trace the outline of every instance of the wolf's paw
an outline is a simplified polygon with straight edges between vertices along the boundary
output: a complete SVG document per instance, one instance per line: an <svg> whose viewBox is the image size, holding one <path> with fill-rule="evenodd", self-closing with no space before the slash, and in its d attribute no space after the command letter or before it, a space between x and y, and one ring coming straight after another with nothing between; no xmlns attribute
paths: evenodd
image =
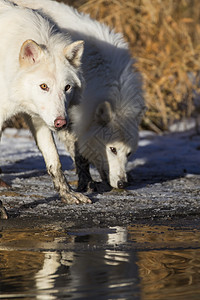
<svg viewBox="0 0 200 300"><path fill-rule="evenodd" d="M101 193L110 191L112 189L110 185L108 183L104 182L89 181L89 183L88 181L86 185L85 183L83 184L79 184L77 190L77 192L88 192L86 191L92 192Z"/></svg>
<svg viewBox="0 0 200 300"><path fill-rule="evenodd" d="M70 191L70 193L69 191L65 197L62 197L62 202L66 203L67 204L77 204L92 203L92 201L86 196L80 193L76 192L74 192Z"/></svg>
<svg viewBox="0 0 200 300"><path fill-rule="evenodd" d="M110 191L112 188L108 183L104 182L97 182L93 181L89 183L88 188L90 191L98 193L101 193Z"/></svg>

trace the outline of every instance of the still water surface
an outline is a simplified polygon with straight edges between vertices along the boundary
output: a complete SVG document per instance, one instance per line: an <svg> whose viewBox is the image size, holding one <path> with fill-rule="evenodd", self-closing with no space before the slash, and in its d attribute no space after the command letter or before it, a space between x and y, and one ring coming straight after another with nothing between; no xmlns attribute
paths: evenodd
<svg viewBox="0 0 200 300"><path fill-rule="evenodd" d="M112 299L171 300L175 299L186 300L200 299L200 229L181 229L165 226L131 225L127 227L77 229L68 229L57 226L42 226L24 229L14 228L1 229L0 236L0 299L36 299L40 300L75 299Z"/></svg>

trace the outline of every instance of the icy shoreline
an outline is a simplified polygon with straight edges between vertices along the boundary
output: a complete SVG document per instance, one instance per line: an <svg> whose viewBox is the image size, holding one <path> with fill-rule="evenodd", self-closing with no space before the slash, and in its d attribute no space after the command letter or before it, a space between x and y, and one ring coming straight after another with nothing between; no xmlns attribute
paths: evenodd
<svg viewBox="0 0 200 300"><path fill-rule="evenodd" d="M181 132L175 132L162 135L158 135L152 132L144 131L140 131L140 141L138 150L135 156L128 164L127 168L131 175L132 179L132 185L125 191L112 191L108 193L99 194L93 193L88 195L93 199L94 203L89 205L72 205L68 206L61 203L53 187L50 177L47 175L43 158L38 150L32 137L27 130L6 129L2 135L0 164L2 171L1 178L11 185L11 189L0 188L0 192L1 198L11 218L41 217L54 218L62 218L67 220L86 221L92 222L97 225L102 223L107 225L126 224L134 220L139 219L162 217L184 216L200 213L200 136L195 134L192 130ZM61 160L65 174L69 182L74 183L77 179L71 158L66 153L62 145L58 144ZM92 168L93 176L99 179L96 171Z"/></svg>

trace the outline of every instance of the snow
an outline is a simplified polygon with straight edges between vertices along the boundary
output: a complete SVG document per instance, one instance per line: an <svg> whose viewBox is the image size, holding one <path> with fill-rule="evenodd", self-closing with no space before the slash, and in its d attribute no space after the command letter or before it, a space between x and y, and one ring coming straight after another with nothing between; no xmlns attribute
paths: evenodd
<svg viewBox="0 0 200 300"><path fill-rule="evenodd" d="M190 130L182 131L183 126L180 122L179 125L173 128L179 130L177 131L160 135L150 131L141 131L139 145L138 149L128 164L127 169L130 170L134 167L137 167L143 165L150 169L151 172L156 172L156 168L160 172L165 172L174 173L176 168L178 173L182 171L196 174L200 174L200 136L194 133L196 132L191 129L191 124L184 126L190 128ZM14 163L19 165L17 169L24 170L25 173L29 170L38 169L38 170L45 169L45 165L41 154L37 148L31 134L28 130L22 130L10 128L7 128L3 133L1 141L1 151L0 164L3 169L7 171ZM65 165L65 169L72 169L72 161L69 156L65 157L67 154L62 144L56 141L61 160Z"/></svg>
<svg viewBox="0 0 200 300"><path fill-rule="evenodd" d="M77 218L84 215L88 216L87 209L91 209L90 214L95 213L101 214L110 213L114 218L113 209L116 213L116 219L126 213L130 215L135 213L140 210L148 210L154 208L154 214L160 210L170 212L177 210L177 206L187 209L199 209L200 199L199 195L200 171L200 135L196 134L194 129L184 131L165 133L161 135L148 131L141 131L138 150L128 163L127 170L131 175L132 180L132 185L127 189L126 193L115 192L91 195L96 202L91 205L84 205L79 208L75 205L70 207L70 211L62 207L62 211L69 215L75 212ZM3 133L1 143L1 151L0 164L2 171L1 178L12 186L11 191L0 188L1 199L10 213L16 215L18 211L20 216L40 214L43 216L49 213L48 210L50 207L52 215L62 205L53 187L51 179L47 174L45 164L42 156L36 146L31 134L26 130L6 129ZM69 183L73 183L77 178L74 170L72 161L65 151L63 145L58 142L57 143L62 165ZM98 180L100 179L96 170L92 169L93 176Z"/></svg>
<svg viewBox="0 0 200 300"><path fill-rule="evenodd" d="M13 162L18 170L26 172L34 170L45 170L45 164L42 155L36 146L33 138L31 134L28 130L22 129L21 130L12 128L7 128L3 133L0 146L1 148L0 166L6 172L12 168ZM58 146L59 153L62 159L62 155L66 155L64 148L60 143ZM65 160L66 168L70 168L72 164L72 160L67 156Z"/></svg>
<svg viewBox="0 0 200 300"><path fill-rule="evenodd" d="M187 131L173 132L160 135L150 131L140 131L140 137L139 146L137 151L131 159L127 166L127 170L129 171L140 168L142 172L171 175L194 174L200 174L200 136L196 135L194 131L189 130ZM12 172L16 174L20 173L25 175L34 170L37 171L45 170L45 164L42 156L36 146L31 134L28 130L20 130L8 128L3 133L0 146L1 150L0 165L4 174L8 174ZM64 170L70 170L74 167L71 159L66 152L62 144L56 141L61 160ZM93 170L93 174L97 176L97 172Z"/></svg>
<svg viewBox="0 0 200 300"><path fill-rule="evenodd" d="M170 176L180 176L184 174L200 174L200 136L195 134L195 130L190 130L186 131L166 133L162 135L158 135L152 132L146 131L140 132L140 138L139 147L136 153L134 160L128 164L128 169L130 170L134 167L135 169L139 167L144 173L163 174Z"/></svg>

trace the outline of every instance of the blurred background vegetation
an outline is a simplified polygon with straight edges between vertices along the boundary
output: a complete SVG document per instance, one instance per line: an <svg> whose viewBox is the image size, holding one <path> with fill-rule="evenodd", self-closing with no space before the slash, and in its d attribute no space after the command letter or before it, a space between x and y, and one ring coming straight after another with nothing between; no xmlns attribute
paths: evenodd
<svg viewBox="0 0 200 300"><path fill-rule="evenodd" d="M159 132L167 130L174 121L190 117L194 112L194 105L193 100L194 90L198 89L200 62L200 0L90 0L66 0L58 2L64 2L75 7L80 11L88 13L94 18L108 25L112 28L115 28L116 32L122 32L129 44L131 53L137 60L137 67L142 73L144 80L144 87L148 109L142 125L146 128Z"/></svg>

